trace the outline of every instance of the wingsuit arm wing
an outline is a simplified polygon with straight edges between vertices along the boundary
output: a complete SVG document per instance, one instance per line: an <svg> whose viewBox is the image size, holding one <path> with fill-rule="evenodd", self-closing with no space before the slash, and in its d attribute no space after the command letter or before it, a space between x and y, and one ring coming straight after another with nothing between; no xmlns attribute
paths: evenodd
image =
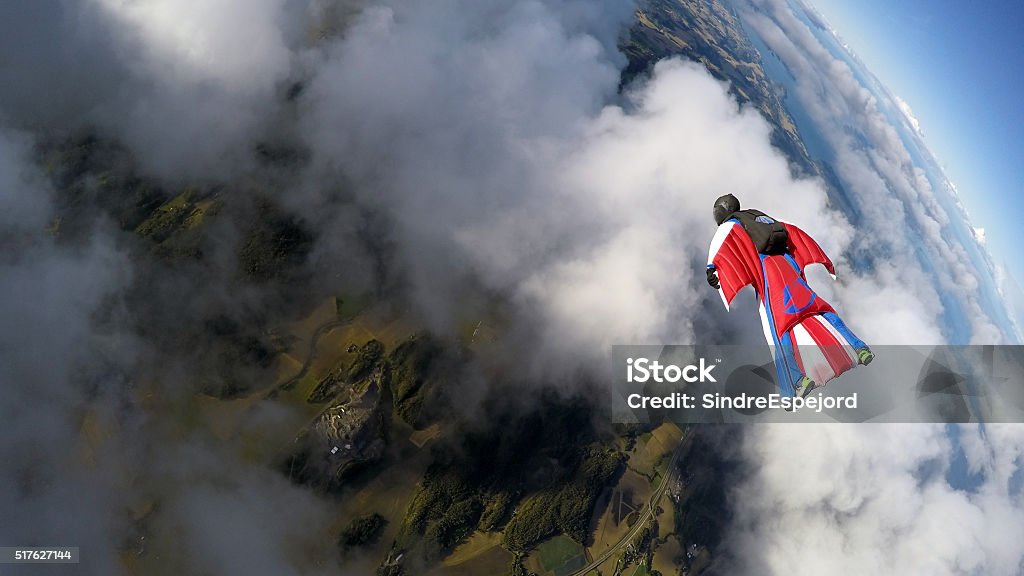
<svg viewBox="0 0 1024 576"><path fill-rule="evenodd" d="M784 225L787 231L789 241L790 253L802 271L807 266L814 264L823 264L834 279L836 275L833 263L813 238L796 226L788 223Z"/></svg>
<svg viewBox="0 0 1024 576"><path fill-rule="evenodd" d="M708 264L716 269L720 283L718 291L727 310L737 293L748 285L760 283L761 277L758 254L750 238L737 222L730 220L719 226L709 249Z"/></svg>

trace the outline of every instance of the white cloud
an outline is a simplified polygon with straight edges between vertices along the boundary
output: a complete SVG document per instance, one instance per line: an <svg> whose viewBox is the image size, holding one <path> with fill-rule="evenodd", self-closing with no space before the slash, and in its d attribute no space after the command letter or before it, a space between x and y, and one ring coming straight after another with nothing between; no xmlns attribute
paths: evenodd
<svg viewBox="0 0 1024 576"><path fill-rule="evenodd" d="M119 454L110 457L111 468L82 465L84 451L78 432L87 410L107 400L89 389L92 378L118 379L119 375L91 369L105 360L102 352L116 347L125 362L131 362L134 350L129 339L95 331L93 315L102 304L116 310L115 296L132 277L125 256L101 228L88 240L72 246L59 244L43 230L53 221L53 196L45 178L32 163L31 140L23 134L12 134L0 129L0 241L5 246L0 256L0 312L5 328L0 335L0 417L4 428L0 449L0 513L0 539L17 545L66 542L95 552L88 565L97 573L117 571L116 556L109 542L116 537L118 526L106 507L116 499Z"/></svg>
<svg viewBox="0 0 1024 576"><path fill-rule="evenodd" d="M742 573L773 574L965 574L1018 575L1024 555L1024 499L1009 491L1009 479L1019 467L1021 426L990 427L988 439L967 450L985 453L973 456L976 470L987 475L984 484L975 492L956 490L945 481L953 447L942 425L828 425L815 427L776 425L750 429L745 454L753 474L732 493L736 499L734 532L727 537L728 566ZM978 429L964 427L965 444L970 444Z"/></svg>
<svg viewBox="0 0 1024 576"><path fill-rule="evenodd" d="M235 167L245 166L252 153L253 143L272 122L278 100L291 73L293 53L301 44L313 14L302 1L274 0L245 1L93 0L77 8L93 19L101 34L108 36L121 71L114 94L89 111L92 120L102 128L118 136L137 152L137 158L145 171L168 180L222 176Z"/></svg>
<svg viewBox="0 0 1024 576"><path fill-rule="evenodd" d="M923 135L919 121L914 114L912 109L908 103L898 96L894 97L898 108L912 129L920 135Z"/></svg>

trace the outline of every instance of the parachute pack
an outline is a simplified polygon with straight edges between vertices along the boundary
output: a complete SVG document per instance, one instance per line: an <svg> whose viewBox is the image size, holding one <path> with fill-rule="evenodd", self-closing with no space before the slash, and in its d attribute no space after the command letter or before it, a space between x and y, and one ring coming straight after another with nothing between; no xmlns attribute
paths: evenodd
<svg viewBox="0 0 1024 576"><path fill-rule="evenodd" d="M776 255L786 253L788 248L788 234L784 225L759 210L749 209L736 212L730 215L738 220L751 239L758 252L763 254Z"/></svg>

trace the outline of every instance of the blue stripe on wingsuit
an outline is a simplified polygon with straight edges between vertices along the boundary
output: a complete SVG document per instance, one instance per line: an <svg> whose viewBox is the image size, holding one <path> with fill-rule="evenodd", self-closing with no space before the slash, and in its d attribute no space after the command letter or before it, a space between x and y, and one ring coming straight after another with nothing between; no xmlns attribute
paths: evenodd
<svg viewBox="0 0 1024 576"><path fill-rule="evenodd" d="M784 256L791 265L795 271L799 274L801 273L799 266L791 254L787 253Z"/></svg>
<svg viewBox="0 0 1024 576"><path fill-rule="evenodd" d="M793 314L798 313L808 307L815 302L817 295L809 286L803 278L802 272L798 264L792 256L788 253L783 255L800 277L799 282L804 285L811 294L811 296L806 305L800 308L796 308L795 304L791 304L792 298L788 286L784 290L784 303L786 306L786 312Z"/></svg>
<svg viewBox="0 0 1024 576"><path fill-rule="evenodd" d="M779 380L778 384L782 393L788 396L793 396L795 393L791 377L791 371L788 360L781 344L779 336L776 331L775 325L771 310L770 301L770 296L768 290L767 274L765 269L764 262L767 256L763 254L759 254L764 291L763 298L764 306L769 325L769 329L776 347L775 352L775 356L776 370ZM780 358L782 362L780 366Z"/></svg>
<svg viewBox="0 0 1024 576"><path fill-rule="evenodd" d="M788 284L784 288L783 297L784 311L790 314L796 314L810 307L815 301L817 297L807 284L803 278L799 278L795 281L804 286L811 295L806 304L798 308L797 306L793 301L792 293Z"/></svg>
<svg viewBox="0 0 1024 576"><path fill-rule="evenodd" d="M838 315L832 312L826 312L823 315L828 322L840 333L855 350L867 347L865 343L854 334L845 324Z"/></svg>
<svg viewBox="0 0 1024 576"><path fill-rule="evenodd" d="M782 353L784 358L787 359L785 366L787 369L786 379L787 391L786 387L780 386L780 390L784 393L790 396L795 395L794 384L802 375L796 363L795 356L790 355L795 345L792 340L791 332L786 332L780 339ZM788 361L792 358L792 364Z"/></svg>

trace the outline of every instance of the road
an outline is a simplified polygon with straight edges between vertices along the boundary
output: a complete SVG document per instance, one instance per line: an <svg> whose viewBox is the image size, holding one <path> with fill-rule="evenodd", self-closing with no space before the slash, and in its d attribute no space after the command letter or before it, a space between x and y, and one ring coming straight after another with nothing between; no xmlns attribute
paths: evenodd
<svg viewBox="0 0 1024 576"><path fill-rule="evenodd" d="M614 555L637 536L654 516L659 502L670 485L676 474L676 464L683 451L684 444L691 432L688 430L680 440L674 450L665 475L661 482L652 495L643 511L632 528L611 547L602 553L586 566L574 572L569 576L584 576L590 571L597 568Z"/></svg>

